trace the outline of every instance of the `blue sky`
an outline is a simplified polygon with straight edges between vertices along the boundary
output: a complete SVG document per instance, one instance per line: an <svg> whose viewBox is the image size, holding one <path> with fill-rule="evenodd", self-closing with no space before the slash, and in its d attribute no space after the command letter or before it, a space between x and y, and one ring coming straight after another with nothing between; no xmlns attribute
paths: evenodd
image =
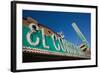
<svg viewBox="0 0 100 73"><path fill-rule="evenodd" d="M38 21L38 23L42 24L52 29L53 31L58 32L63 32L64 35L66 40L67 40L75 44L76 45L80 45L82 43L81 39L80 39L75 31L72 26L72 23L75 22L83 34L87 40L89 44L90 47L91 41L90 37L91 33L91 30L90 32L91 28L90 29L91 25L91 14L89 13L82 13L68 12L62 12L48 11L41 11L27 10L23 10L23 16L24 18L31 17L36 20Z"/></svg>

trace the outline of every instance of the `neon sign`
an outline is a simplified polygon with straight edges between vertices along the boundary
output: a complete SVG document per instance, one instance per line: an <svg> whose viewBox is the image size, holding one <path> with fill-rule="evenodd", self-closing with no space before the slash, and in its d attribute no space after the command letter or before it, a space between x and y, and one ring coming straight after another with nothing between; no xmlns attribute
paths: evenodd
<svg viewBox="0 0 100 73"><path fill-rule="evenodd" d="M31 48L32 49L37 49L43 51L43 50L51 52L56 53L62 54L66 56L73 56L86 57L84 53L80 48L80 47L73 44L69 42L60 36L56 33L55 33L49 29L50 31L48 32L53 34L48 34L47 31L48 31L46 27L39 27L41 26L35 23L31 23L27 26L23 26L23 36L26 36L24 37L23 38L23 47L26 47L27 49Z"/></svg>

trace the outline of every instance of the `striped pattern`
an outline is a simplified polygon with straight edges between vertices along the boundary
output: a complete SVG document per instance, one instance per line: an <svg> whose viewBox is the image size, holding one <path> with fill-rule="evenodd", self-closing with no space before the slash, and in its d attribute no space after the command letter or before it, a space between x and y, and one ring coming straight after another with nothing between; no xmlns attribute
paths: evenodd
<svg viewBox="0 0 100 73"><path fill-rule="evenodd" d="M33 48L35 49L28 47L23 47L23 50L22 51L27 53L30 52L28 53L33 53L33 55L36 54L45 54L43 55L47 54L45 55L50 55L63 56L67 56L71 57L70 56L75 57L86 58L90 58L85 55L86 54L80 55L73 55L69 54L71 55L62 53L56 52L52 52L45 50L41 50L37 48Z"/></svg>
<svg viewBox="0 0 100 73"><path fill-rule="evenodd" d="M42 54L53 55L65 56L65 55L55 52L57 53L55 53L42 50L34 49L27 48L23 48L23 52L27 52L35 54L34 53Z"/></svg>
<svg viewBox="0 0 100 73"><path fill-rule="evenodd" d="M86 51L87 49L86 45L82 44L80 47L82 51Z"/></svg>

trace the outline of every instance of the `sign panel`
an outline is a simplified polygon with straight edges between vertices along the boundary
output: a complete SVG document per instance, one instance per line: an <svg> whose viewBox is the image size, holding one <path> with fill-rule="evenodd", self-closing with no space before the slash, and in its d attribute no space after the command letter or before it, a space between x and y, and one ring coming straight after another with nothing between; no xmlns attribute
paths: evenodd
<svg viewBox="0 0 100 73"><path fill-rule="evenodd" d="M38 21L34 19L34 12L37 13L35 12L43 14L43 12L46 17L48 15L44 13L49 13L50 15L50 12L42 11L33 11L23 10L23 13L27 12L26 13L26 15L29 11L29 13L31 12L32 17L28 17L27 15L26 19L23 15L23 28L22 26L23 30L23 53L24 51L28 52L27 51L29 52L30 50L32 51L36 50L38 54L39 52L43 54L59 55L71 57L84 58L90 58L89 55L86 54L79 46L74 44L70 42L66 39L65 40L65 35L61 33L63 32L66 33L67 30L65 31L61 30L63 28L61 28L60 29L60 31L63 31L61 32L59 33L60 32L55 32L51 27L48 27L44 24L38 23ZM77 26L76 32L77 30L79 34L79 31L82 35L82 38L83 36L83 34L81 32L81 30L80 32ZM62 12L58 12L59 15L63 15L63 13ZM53 13L54 13L56 12L51 12L51 17ZM54 28L55 26L55 30L57 28L55 24ZM70 25L68 25L65 27L63 29L66 29L66 27ZM73 24L71 25L75 28ZM77 13L73 13L71 14L75 14ZM65 14L68 15L68 13ZM85 15L84 12L83 15ZM87 14L88 16L90 15L88 14ZM48 19L49 21L49 16ZM63 24L62 27L64 26ZM72 29L74 28L69 28ZM80 36L81 38L81 35Z"/></svg>

